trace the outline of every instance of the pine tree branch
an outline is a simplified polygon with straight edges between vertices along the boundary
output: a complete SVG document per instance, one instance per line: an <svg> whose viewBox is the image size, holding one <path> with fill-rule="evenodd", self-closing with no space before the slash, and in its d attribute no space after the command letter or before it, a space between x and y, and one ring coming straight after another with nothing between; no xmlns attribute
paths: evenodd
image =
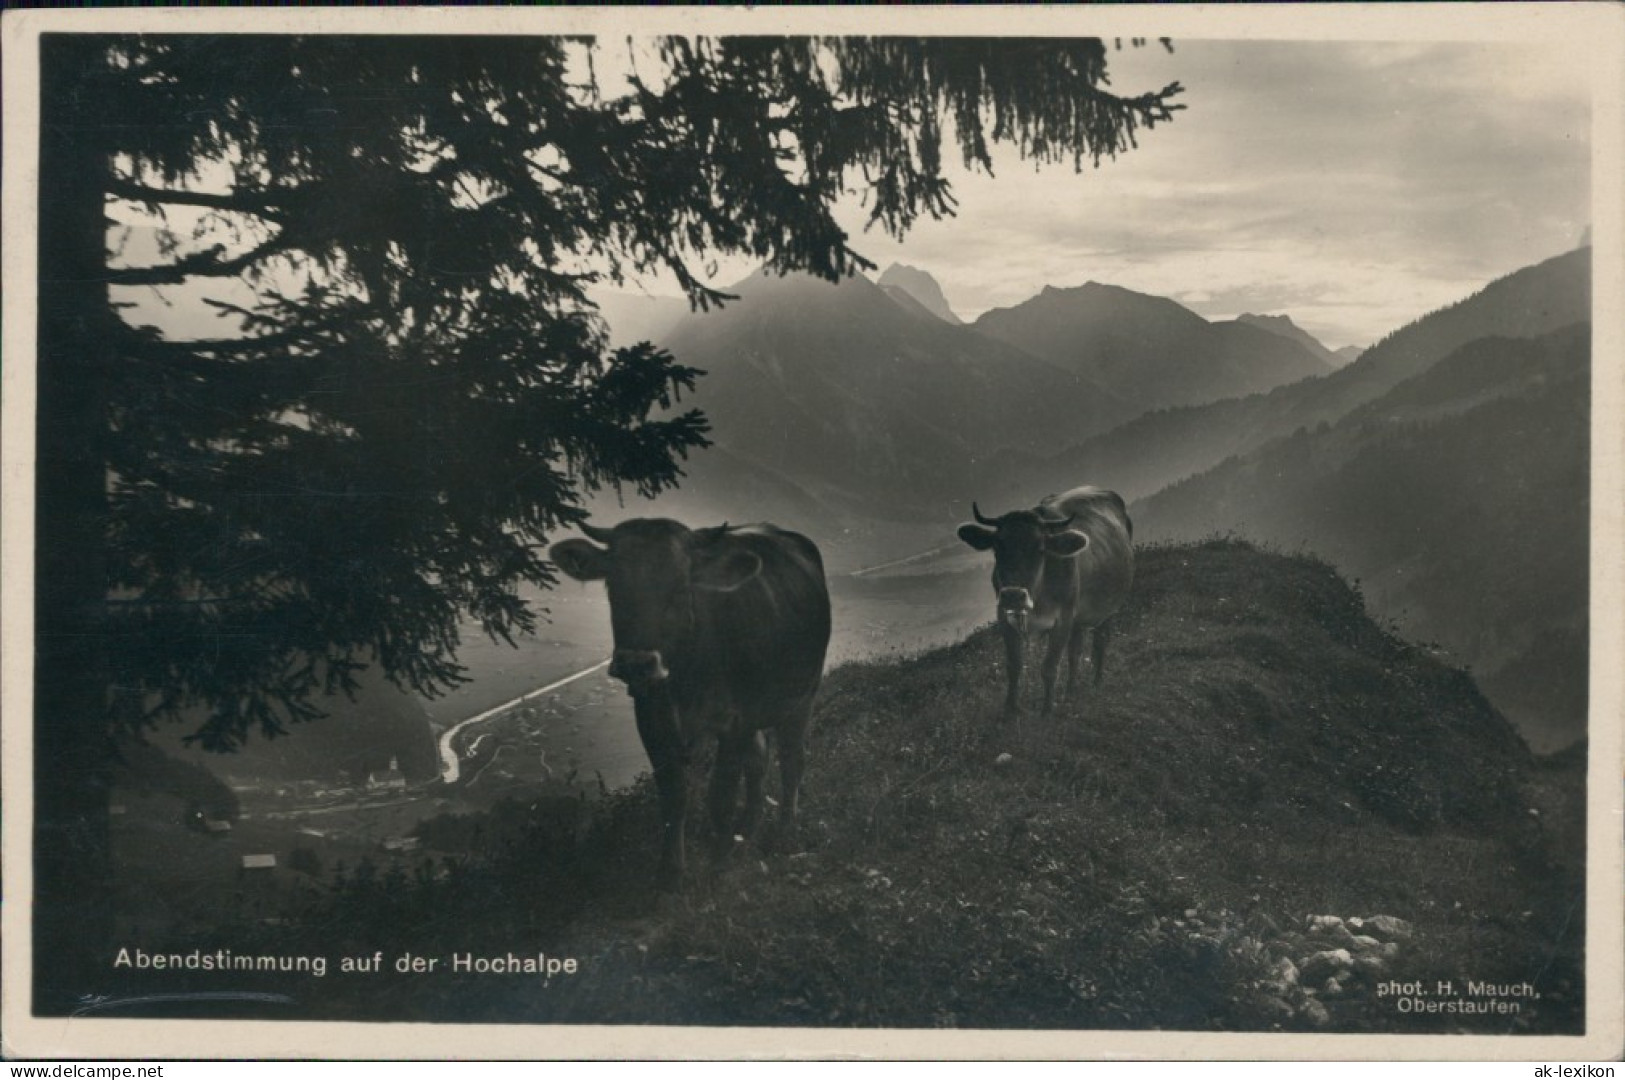
<svg viewBox="0 0 1625 1080"><path fill-rule="evenodd" d="M165 204L193 206L223 211L245 213L280 222L285 217L285 206L273 195L251 197L241 193L221 194L155 187L115 177L107 186L108 193L116 197L153 206Z"/></svg>
<svg viewBox="0 0 1625 1080"><path fill-rule="evenodd" d="M280 233L273 238L241 255L231 258L221 258L225 245L214 245L209 250L186 256L169 265L110 269L105 278L110 285L123 286L180 284L192 277L219 277L236 275L258 262L293 247L284 234Z"/></svg>
<svg viewBox="0 0 1625 1080"><path fill-rule="evenodd" d="M217 366L202 359L205 355L251 354L272 348L285 349L291 346L309 345L321 340L321 327L313 326L290 331L250 335L237 338L146 341L131 347L127 351L153 361L204 372L218 370Z"/></svg>

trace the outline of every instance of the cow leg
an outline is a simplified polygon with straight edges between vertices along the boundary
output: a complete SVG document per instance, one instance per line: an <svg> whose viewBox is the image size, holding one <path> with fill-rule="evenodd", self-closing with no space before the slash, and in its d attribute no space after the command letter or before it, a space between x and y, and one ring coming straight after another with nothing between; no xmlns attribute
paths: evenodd
<svg viewBox="0 0 1625 1080"><path fill-rule="evenodd" d="M757 730L745 745L742 761L745 784L745 803L735 832L748 842L754 839L763 815L763 783L767 765L768 754L765 733Z"/></svg>
<svg viewBox="0 0 1625 1080"><path fill-rule="evenodd" d="M798 849L798 835L799 791L805 770L806 736L810 721L812 703L810 699L795 706L790 715L777 728L777 739L781 776L781 807L774 847L781 851L791 852Z"/></svg>
<svg viewBox="0 0 1625 1080"><path fill-rule="evenodd" d="M681 762L668 762L654 767L654 777L657 789L662 830L662 851L656 885L663 890L674 890L680 885L686 866L684 836L687 796L687 781L686 770Z"/></svg>
<svg viewBox="0 0 1625 1080"><path fill-rule="evenodd" d="M1109 622L1104 622L1094 628L1092 645L1093 683L1098 688L1102 683L1104 671L1104 660L1111 634L1111 626Z"/></svg>
<svg viewBox="0 0 1625 1080"><path fill-rule="evenodd" d="M1004 716L1007 720L1016 717L1020 712L1019 697L1023 663L1024 635L1018 630L1000 621L1000 630L1005 643L1007 674L1007 692L1004 707Z"/></svg>
<svg viewBox="0 0 1625 1080"><path fill-rule="evenodd" d="M1061 660L1069 635L1058 622L1055 627L1049 631L1046 654L1042 664L1042 675L1044 687L1043 713L1048 716L1053 710L1056 684Z"/></svg>
<svg viewBox="0 0 1625 1080"><path fill-rule="evenodd" d="M719 859L726 857L733 848L734 822L737 805L740 774L751 736L725 735L719 739L717 758L711 777L708 806L713 832L713 855Z"/></svg>
<svg viewBox="0 0 1625 1080"><path fill-rule="evenodd" d="M1076 698L1080 680L1082 655L1085 636L1089 628L1081 621L1074 624L1069 635L1067 647L1068 674L1067 695L1069 699Z"/></svg>
<svg viewBox="0 0 1625 1080"><path fill-rule="evenodd" d="M634 697L635 712L639 734L650 760L657 790L662 834L662 847L656 886L663 890L674 890L680 885L686 864L684 837L687 797L686 753L674 729L675 723L668 710L658 707L644 697Z"/></svg>

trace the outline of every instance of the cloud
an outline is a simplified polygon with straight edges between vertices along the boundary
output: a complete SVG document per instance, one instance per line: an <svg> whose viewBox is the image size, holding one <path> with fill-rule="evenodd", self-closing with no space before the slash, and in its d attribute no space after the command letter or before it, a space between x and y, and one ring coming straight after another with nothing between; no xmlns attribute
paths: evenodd
<svg viewBox="0 0 1625 1080"><path fill-rule="evenodd" d="M1565 50L1533 43L1197 42L1176 42L1176 51L1131 50L1113 55L1113 87L1124 94L1181 80L1188 110L1143 136L1139 148L1080 174L998 158L995 177L962 174L954 181L961 208L954 221L921 223L901 245L875 233L861 235L856 246L878 262L907 261L932 271L961 316L1020 302L1043 286L1099 280L1179 297L1215 316L1286 310L1330 344L1365 343L1504 274L1574 246L1590 219L1589 73ZM864 218L849 206L842 220L857 235Z"/></svg>

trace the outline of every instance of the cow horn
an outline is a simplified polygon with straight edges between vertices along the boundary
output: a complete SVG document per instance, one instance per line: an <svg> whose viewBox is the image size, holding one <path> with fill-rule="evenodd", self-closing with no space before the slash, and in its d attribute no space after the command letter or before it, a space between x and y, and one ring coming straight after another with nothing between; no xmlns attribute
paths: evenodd
<svg viewBox="0 0 1625 1080"><path fill-rule="evenodd" d="M1074 513L1062 518L1042 518L1041 520L1046 528L1059 530L1067 527L1073 522L1077 515Z"/></svg>
<svg viewBox="0 0 1625 1080"><path fill-rule="evenodd" d="M578 526L581 532L593 541L606 546L610 544L613 530L596 527L582 521Z"/></svg>
<svg viewBox="0 0 1625 1080"><path fill-rule="evenodd" d="M996 526L998 523L997 519L991 519L984 516L980 513L977 503L973 501L973 515L976 522L985 526Z"/></svg>

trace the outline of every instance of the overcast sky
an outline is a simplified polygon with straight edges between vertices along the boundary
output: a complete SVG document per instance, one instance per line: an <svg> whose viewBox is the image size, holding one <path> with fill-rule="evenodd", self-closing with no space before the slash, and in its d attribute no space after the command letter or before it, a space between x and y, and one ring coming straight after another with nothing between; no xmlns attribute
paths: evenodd
<svg viewBox="0 0 1625 1080"><path fill-rule="evenodd" d="M1036 171L1018 160L1000 166L996 177L963 176L954 184L961 204L955 221L919 225L900 246L878 232L862 235L856 247L881 265L900 260L932 272L962 318L1025 300L1044 285L1071 286L1094 280L1175 298L1207 318L1286 313L1330 347L1369 343L1422 314L1466 296L1498 276L1577 246L1591 218L1589 73L1578 58L1553 45L1176 41L1172 55L1157 46L1112 54L1113 90L1130 95L1180 81L1186 107L1171 123L1142 134L1139 149L1077 176L1068 165ZM864 218L855 207L844 217L856 234Z"/></svg>

